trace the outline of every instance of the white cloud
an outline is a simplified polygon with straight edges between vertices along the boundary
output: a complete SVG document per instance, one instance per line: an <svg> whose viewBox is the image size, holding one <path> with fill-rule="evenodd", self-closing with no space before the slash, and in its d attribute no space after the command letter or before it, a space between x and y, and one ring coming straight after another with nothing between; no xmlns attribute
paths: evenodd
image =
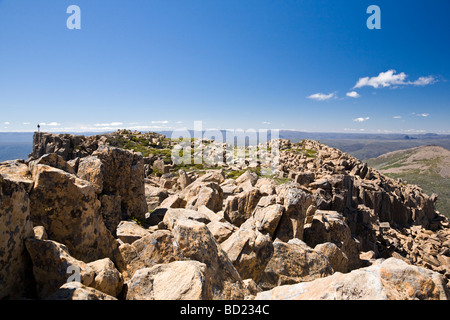
<svg viewBox="0 0 450 320"><path fill-rule="evenodd" d="M395 74L397 72L394 70L389 70L386 72L381 72L378 76L374 77L368 77L360 78L354 87L355 88L360 88L366 86L370 86L375 88L384 87L388 87L392 85L396 85L403 84L405 79L407 77L405 73Z"/></svg>
<svg viewBox="0 0 450 320"><path fill-rule="evenodd" d="M182 124L184 122L182 121L177 121L176 124Z"/></svg>
<svg viewBox="0 0 450 320"><path fill-rule="evenodd" d="M354 122L364 122L369 120L371 118L369 117L361 117L353 119Z"/></svg>
<svg viewBox="0 0 450 320"><path fill-rule="evenodd" d="M10 122L7 121L2 124L6 125L10 125Z"/></svg>
<svg viewBox="0 0 450 320"><path fill-rule="evenodd" d="M40 123L41 126L60 126L61 124L57 122L53 122L47 123L43 122L45 123Z"/></svg>
<svg viewBox="0 0 450 320"><path fill-rule="evenodd" d="M360 96L356 91L353 91L349 92L345 95L348 97L355 98L359 98Z"/></svg>
<svg viewBox="0 0 450 320"><path fill-rule="evenodd" d="M427 77L421 77L419 78L415 81L409 83L411 84L419 86L423 86L432 84L438 81L433 76L429 76Z"/></svg>
<svg viewBox="0 0 450 320"><path fill-rule="evenodd" d="M152 124L166 124L170 121L165 120L163 121L152 121Z"/></svg>
<svg viewBox="0 0 450 320"><path fill-rule="evenodd" d="M310 99L311 99L319 101L324 101L329 100L335 98L336 98L336 93L327 94L319 93L315 93L317 94L313 94L307 97Z"/></svg>
<svg viewBox="0 0 450 320"><path fill-rule="evenodd" d="M395 116L392 118L397 119L401 119L403 117L399 116Z"/></svg>
<svg viewBox="0 0 450 320"><path fill-rule="evenodd" d="M109 127L120 126L124 124L121 122L112 122L110 123L98 123L93 125L96 127Z"/></svg>
<svg viewBox="0 0 450 320"><path fill-rule="evenodd" d="M261 123L265 125L270 125L271 123L272 122L265 121Z"/></svg>
<svg viewBox="0 0 450 320"><path fill-rule="evenodd" d="M29 125L32 123L28 122L22 122L23 125Z"/></svg>
<svg viewBox="0 0 450 320"><path fill-rule="evenodd" d="M375 88L395 86L402 85L410 85L423 86L431 84L438 82L434 76L423 76L412 82L410 81L406 81L407 76L404 72L398 73L392 69L385 72L381 72L378 76L374 77L364 77L359 79L354 88L361 88L367 86Z"/></svg>
<svg viewBox="0 0 450 320"><path fill-rule="evenodd" d="M431 114L426 113L418 114L412 113L415 115L421 117L427 117Z"/></svg>

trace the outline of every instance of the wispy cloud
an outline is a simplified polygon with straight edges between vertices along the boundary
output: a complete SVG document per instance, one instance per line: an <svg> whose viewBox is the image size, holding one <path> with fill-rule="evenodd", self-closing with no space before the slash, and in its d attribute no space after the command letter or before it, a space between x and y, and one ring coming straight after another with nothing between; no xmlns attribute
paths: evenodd
<svg viewBox="0 0 450 320"><path fill-rule="evenodd" d="M166 124L170 121L165 120L163 121L153 121L150 123L155 124Z"/></svg>
<svg viewBox="0 0 450 320"><path fill-rule="evenodd" d="M401 116L394 116L393 119L400 119L403 117Z"/></svg>
<svg viewBox="0 0 450 320"><path fill-rule="evenodd" d="M432 84L438 81L434 76L423 76L414 81L406 81L407 76L404 72L398 73L392 69L385 72L381 72L378 76L372 77L364 77L359 79L353 89L360 88L367 86L375 88L382 88L394 86L405 85L410 85L423 86Z"/></svg>
<svg viewBox="0 0 450 320"><path fill-rule="evenodd" d="M270 125L271 123L272 122L265 121L261 123L265 125Z"/></svg>
<svg viewBox="0 0 450 320"><path fill-rule="evenodd" d="M313 94L307 97L310 99L320 101L324 101L336 98L336 92L328 94L319 93Z"/></svg>
<svg viewBox="0 0 450 320"><path fill-rule="evenodd" d="M49 126L53 127L57 126L61 126L61 124L57 122L51 122L47 123L43 122L45 123L40 123L41 126Z"/></svg>
<svg viewBox="0 0 450 320"><path fill-rule="evenodd" d="M415 115L419 117L427 117L431 114L427 113L423 113L419 114L413 113L413 115Z"/></svg>
<svg viewBox="0 0 450 320"><path fill-rule="evenodd" d="M32 123L28 122L22 122L23 125L29 125Z"/></svg>
<svg viewBox="0 0 450 320"><path fill-rule="evenodd" d="M369 117L361 117L353 119L354 122L364 122L369 120L371 118Z"/></svg>
<svg viewBox="0 0 450 320"><path fill-rule="evenodd" d="M112 127L124 125L123 124L122 122L112 122L110 123L98 123L93 125L96 127Z"/></svg>
<svg viewBox="0 0 450 320"><path fill-rule="evenodd" d="M7 121L2 124L6 125L10 125L10 122Z"/></svg>
<svg viewBox="0 0 450 320"><path fill-rule="evenodd" d="M349 92L345 95L348 97L355 98L359 98L360 96L356 91L353 91Z"/></svg>

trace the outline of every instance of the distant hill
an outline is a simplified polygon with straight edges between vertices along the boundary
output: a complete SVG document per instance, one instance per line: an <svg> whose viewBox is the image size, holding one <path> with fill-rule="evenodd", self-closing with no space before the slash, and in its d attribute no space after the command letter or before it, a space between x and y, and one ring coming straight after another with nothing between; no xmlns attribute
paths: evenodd
<svg viewBox="0 0 450 320"><path fill-rule="evenodd" d="M425 193L430 194L435 193L439 195L437 205L437 209L448 217L450 217L450 151L442 147L433 145L434 146L424 146L387 153L375 158L367 160L368 165L380 171L391 178L400 178L411 184L415 184L421 187Z"/></svg>

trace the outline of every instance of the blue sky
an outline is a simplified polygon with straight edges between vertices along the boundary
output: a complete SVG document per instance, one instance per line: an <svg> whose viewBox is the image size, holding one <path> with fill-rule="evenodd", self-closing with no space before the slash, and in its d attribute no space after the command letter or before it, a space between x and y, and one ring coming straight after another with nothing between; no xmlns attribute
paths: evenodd
<svg viewBox="0 0 450 320"><path fill-rule="evenodd" d="M372 1L356 0L336 1L306 0L302 1L234 0L131 0L127 1L81 0L0 0L0 131L34 131L38 122L44 131L102 131L120 128L133 128L143 131L171 129L184 126L191 128L196 120L203 121L203 128L271 128L321 132L425 132L450 133L450 19L450 2L446 0L422 1ZM368 5L377 4L381 10L381 30L369 30L366 26ZM77 4L81 10L81 30L69 30L66 25L68 5Z"/></svg>

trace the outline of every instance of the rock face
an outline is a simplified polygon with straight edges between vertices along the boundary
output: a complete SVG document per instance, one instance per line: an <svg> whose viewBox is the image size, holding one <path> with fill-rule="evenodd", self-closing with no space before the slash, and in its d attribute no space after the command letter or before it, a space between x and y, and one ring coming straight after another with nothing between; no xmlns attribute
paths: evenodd
<svg viewBox="0 0 450 320"><path fill-rule="evenodd" d="M346 274L336 273L331 276L315 280L311 282L305 282L292 285L282 286L269 291L259 293L256 298L258 300L268 300L272 299L281 300L394 300L412 300L416 299L425 300L446 300L450 299L450 295L441 275L421 267L411 266L400 260L394 258L390 258L378 265L374 265L370 267L359 269Z"/></svg>
<svg viewBox="0 0 450 320"><path fill-rule="evenodd" d="M144 268L139 270L135 273L128 286L127 300L210 300L212 294L206 273L206 265L197 261L179 261L166 264L161 264L157 265L152 268Z"/></svg>
<svg viewBox="0 0 450 320"><path fill-rule="evenodd" d="M74 257L83 261L88 262L107 257L113 258L113 253L116 248L114 239L105 226L102 218L99 214L100 204L92 184L62 170L44 165L37 165L34 176L34 186L30 198L31 217L34 224L44 226L49 238L67 246L69 250Z"/></svg>
<svg viewBox="0 0 450 320"><path fill-rule="evenodd" d="M51 296L46 300L91 300L95 301L102 300L117 300L117 299L91 287L88 287L78 282L71 282L63 285Z"/></svg>
<svg viewBox="0 0 450 320"><path fill-rule="evenodd" d="M145 199L144 172L144 162L141 155L125 150L117 148L105 146L100 146L91 156L97 157L103 165L103 174L101 179L103 183L102 193L104 194L121 196L122 219L135 217L141 219L145 219L145 214L148 210L147 204ZM97 170L98 166L97 162L93 162L93 170Z"/></svg>
<svg viewBox="0 0 450 320"><path fill-rule="evenodd" d="M48 298L53 294L65 283L69 281L70 276L79 270L81 283L87 286L91 285L94 280L95 275L94 270L82 261L78 260L71 256L67 247L62 244L49 240L41 240L29 238L26 242L27 249L31 257L33 264L33 273L37 288L37 293L39 298Z"/></svg>
<svg viewBox="0 0 450 320"><path fill-rule="evenodd" d="M273 243L274 252L265 268L262 278L258 284L264 291L278 286L310 281L331 275L333 271L329 261L326 256L312 249L299 239L293 239L286 243L282 241L278 240Z"/></svg>
<svg viewBox="0 0 450 320"><path fill-rule="evenodd" d="M12 181L0 175L0 299L8 298L15 299L21 297L25 292L27 278L26 274L27 270L31 266L27 262L24 240L28 237L33 235L32 223L30 217L29 198L27 193L19 182Z"/></svg>

